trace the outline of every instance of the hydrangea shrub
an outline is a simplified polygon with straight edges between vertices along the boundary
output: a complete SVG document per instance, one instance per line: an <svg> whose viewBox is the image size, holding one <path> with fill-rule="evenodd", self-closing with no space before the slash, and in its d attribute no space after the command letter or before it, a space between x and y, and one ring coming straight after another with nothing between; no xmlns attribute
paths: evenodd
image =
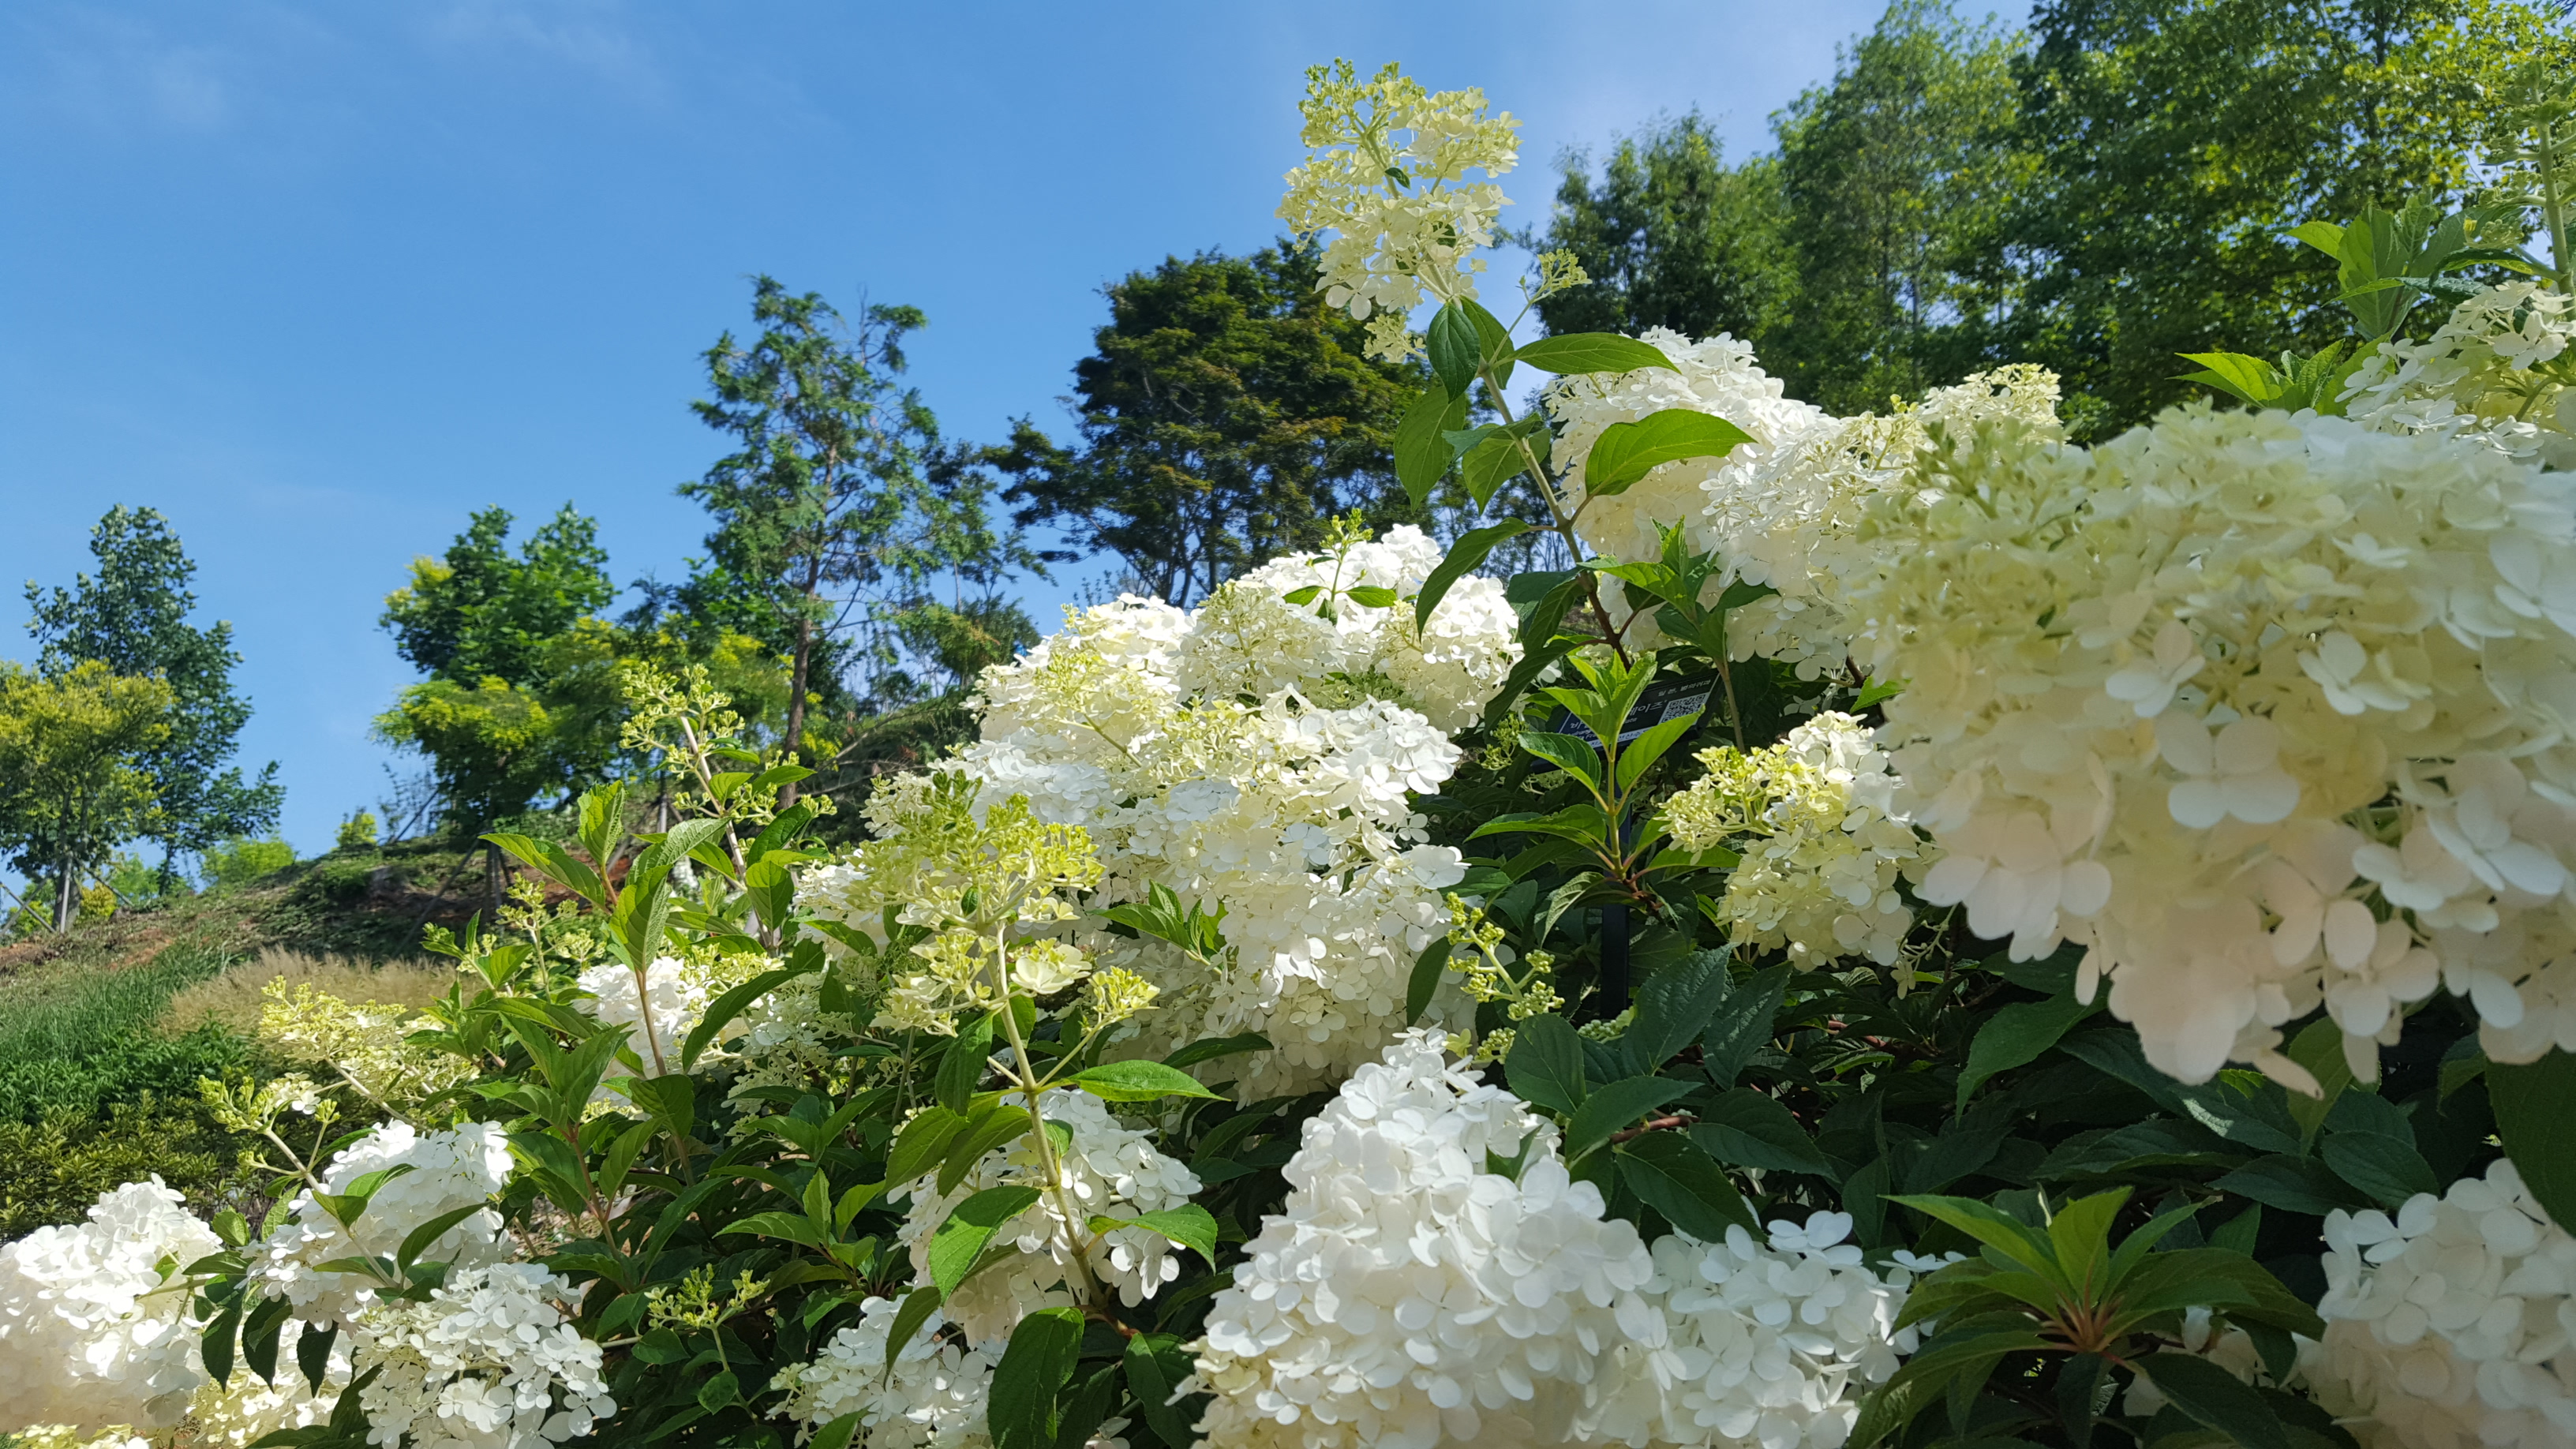
<svg viewBox="0 0 2576 1449"><path fill-rule="evenodd" d="M1971 1445L2431 1449L2576 1442L2576 775L2576 521L2564 279L2521 256L2506 213L2375 212L2296 234L2338 260L2363 337L2305 358L2194 357L2240 410L2193 404L2089 449L2067 442L2047 373L2004 366L1884 414L1840 419L1790 399L1733 338L1557 336L1524 343L1477 299L1516 130L1479 95L1339 66L1314 71L1283 218L1330 237L1323 284L1385 357L1425 362L1396 463L1419 501L1450 477L1469 505L1433 535L1336 523L1320 551L1269 561L1185 610L1134 596L1070 612L1060 632L981 678L977 741L858 800L862 843L827 847L790 753L748 731L704 677L638 673L624 743L657 775L589 793L566 840L492 836L534 879L500 922L432 936L457 985L413 1024L309 993L270 1002L270 1032L330 1058L337 1078L207 1089L228 1124L269 1144L275 1212L200 1223L155 1181L0 1249L0 1428L26 1446L519 1449L570 1443L973 1449L1528 1445L1700 1449ZM1514 540L1550 569L1480 573ZM1528 298L1584 280L1548 256Z"/></svg>

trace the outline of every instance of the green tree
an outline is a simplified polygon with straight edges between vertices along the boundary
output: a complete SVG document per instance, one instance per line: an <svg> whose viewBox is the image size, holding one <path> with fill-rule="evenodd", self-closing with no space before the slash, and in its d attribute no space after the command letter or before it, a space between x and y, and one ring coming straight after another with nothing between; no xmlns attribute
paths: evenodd
<svg viewBox="0 0 2576 1449"><path fill-rule="evenodd" d="M412 564L412 581L387 597L381 624L394 634L402 657L429 675L472 687L488 677L525 688L543 675L542 653L557 639L614 598L616 590L605 571L606 553L596 542L596 523L567 503L523 542L514 558L507 544L514 516L497 506L477 511L441 558L419 557Z"/></svg>
<svg viewBox="0 0 2576 1449"><path fill-rule="evenodd" d="M1316 249L1284 243L1240 259L1209 252L1134 273L1107 288L1112 320L1094 333L1095 352L1075 366L1076 445L1059 444L1024 418L993 459L1016 480L1007 496L1020 504L1019 523L1059 527L1079 549L1114 551L1145 588L1183 606L1265 558L1318 544L1328 518L1358 507L1377 525L1418 519L1393 471L1392 440L1405 403L1425 375L1418 367L1383 364L1364 356L1365 327L1321 302Z"/></svg>
<svg viewBox="0 0 2576 1449"><path fill-rule="evenodd" d="M72 589L27 587L40 674L58 678L86 663L98 663L115 676L162 678L173 693L164 741L139 758L157 803L149 838L162 848L160 875L164 890L174 881L177 855L204 850L218 840L273 829L284 795L273 762L248 781L238 767L226 768L252 707L232 686L230 675L241 656L231 648L231 624L222 620L201 628L187 622L196 602L188 586L196 570L162 513L117 505L96 524L89 544L98 572L78 575Z"/></svg>
<svg viewBox="0 0 2576 1449"><path fill-rule="evenodd" d="M169 742L177 709L175 689L162 678L118 676L103 662L90 659L49 675L0 660L0 842L23 877L49 882L53 930L68 931L79 913L85 878L103 872L118 846L162 829L152 759Z"/></svg>
<svg viewBox="0 0 2576 1449"><path fill-rule="evenodd" d="M2175 353L2221 347L2260 356L2311 348L2346 332L2333 275L2282 233L2310 217L2349 217L2367 202L2393 207L2418 196L2442 205L2463 199L2490 149L2488 95L2521 57L2570 59L2565 33L2540 6L2489 0L2055 0L2033 14L2036 48L2022 69L2023 131L2042 161L1994 239L2026 273L2023 294L1996 350L2046 363L2065 376L2073 416L2103 435L2193 394ZM2437 326L2441 309L2424 308L2415 325Z"/></svg>
<svg viewBox="0 0 2576 1449"><path fill-rule="evenodd" d="M1897 0L1871 31L1842 53L1833 82L1807 91L1774 119L1782 223L1791 243L1795 282L1790 321L1764 336L1763 356L1794 394L1843 414L1883 408L1891 395L1914 396L1984 365L1994 328L2008 312L2014 288L1994 241L2004 207L2036 166L2015 131L2019 108L2013 69L2020 38L1958 20L1944 0Z"/></svg>
<svg viewBox="0 0 2576 1449"><path fill-rule="evenodd" d="M1758 344L1782 324L1795 289L1796 272L1784 215L1777 158L1761 156L1735 167L1724 162L1721 139L1696 111L1677 120L1652 125L1616 144L1595 182L1588 153L1573 151L1564 158L1555 211L1546 231L1518 238L1528 249L1571 251L1592 281L1541 300L1539 314L1550 334L1602 331L1631 335L1662 326L1699 338L1721 332Z"/></svg>

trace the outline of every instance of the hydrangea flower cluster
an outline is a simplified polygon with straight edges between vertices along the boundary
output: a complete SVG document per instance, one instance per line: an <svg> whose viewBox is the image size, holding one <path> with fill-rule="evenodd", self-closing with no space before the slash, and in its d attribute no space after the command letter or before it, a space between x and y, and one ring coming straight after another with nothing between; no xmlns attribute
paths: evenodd
<svg viewBox="0 0 2576 1449"><path fill-rule="evenodd" d="M280 1362L275 1384L265 1383L245 1367L237 1368L226 1384L203 1383L189 1405L182 1442L192 1449L246 1449L270 1435L327 1422L354 1373L350 1340L344 1335L331 1346L321 1389L317 1393L292 1362ZM282 1338L292 1343L302 1330L291 1321L283 1327Z"/></svg>
<svg viewBox="0 0 2576 1449"><path fill-rule="evenodd" d="M1897 888L1900 871L1916 870L1928 849L1892 803L1900 785L1868 727L1848 714L1827 711L1796 727L1777 744L1748 753L1721 746L1699 753L1709 772L1662 807L1674 843L1693 852L1724 846L1741 853L1717 910L1735 944L1781 949L1803 970L1849 955L1862 955L1883 965L1897 962L1913 917Z"/></svg>
<svg viewBox="0 0 2576 1449"><path fill-rule="evenodd" d="M651 1078L679 1072L683 1043L703 1016L713 994L703 973L674 958L654 959L641 974L614 959L588 967L578 976L579 987L594 997L587 1010L606 1025L629 1027L627 1043ZM623 1061L614 1061L605 1075L610 1078L632 1074ZM615 1096L603 1086L598 1094L602 1101Z"/></svg>
<svg viewBox="0 0 2576 1449"><path fill-rule="evenodd" d="M156 1177L107 1192L89 1211L86 1223L42 1228L0 1249L0 1433L51 1426L73 1436L104 1433L112 1426L157 1430L177 1424L205 1375L198 1363L196 1324L188 1315L188 1293L163 1287L194 1261L223 1251L213 1230L184 1211L181 1196Z"/></svg>
<svg viewBox="0 0 2576 1449"><path fill-rule="evenodd" d="M1861 1248L1845 1241L1853 1224L1849 1214L1817 1211L1805 1224L1772 1221L1766 1244L1739 1226L1713 1245L1677 1233L1653 1244L1656 1278L1649 1286L1667 1322L1657 1341L1623 1344L1616 1355L1622 1371L1599 1395L1583 1426L1585 1442L1727 1449L1836 1449L1846 1440L1862 1399L1917 1348L1918 1330L1893 1328L1914 1277L1958 1258L1931 1259L1900 1251L1884 1276L1865 1265Z"/></svg>
<svg viewBox="0 0 2576 1449"><path fill-rule="evenodd" d="M603 1378L601 1346L583 1337L569 1321L580 1294L568 1281L532 1263L505 1263L486 1268L458 1268L427 1302L377 1301L356 1316L363 1360L381 1373L359 1392L370 1424L369 1443L391 1449L535 1449L588 1435L594 1422L616 1412Z"/></svg>
<svg viewBox="0 0 2576 1449"><path fill-rule="evenodd" d="M2555 469L2576 469L2576 395L2559 378L2536 370L2561 356L2576 337L2576 300L2535 281L2519 280L2485 289L2459 303L2441 327L2419 344L2393 338L2364 356L2344 395L2347 415L2377 431L2458 433L2480 439L2516 457Z"/></svg>
<svg viewBox="0 0 2576 1449"><path fill-rule="evenodd" d="M1179 1276L1179 1248L1149 1228L1122 1227L1094 1233L1088 1225L1095 1215L1126 1219L1185 1204L1202 1183L1188 1167L1158 1151L1150 1133L1120 1123L1101 1100L1080 1090L1054 1090L1040 1097L1042 1117L1069 1130L1054 1149L1059 1180L1049 1183L1035 1146L1025 1135L990 1153L945 1195L936 1190L936 1176L926 1174L889 1194L911 1198L899 1240L910 1252L918 1280L927 1283L931 1236L957 1204L984 1188L1019 1185L1038 1188L1039 1202L1000 1227L994 1242L1015 1244L1018 1255L987 1267L948 1296L943 1309L974 1344L1004 1342L1021 1317L1034 1309L1076 1303L1071 1253L1080 1251L1090 1276L1132 1308Z"/></svg>
<svg viewBox="0 0 2576 1449"><path fill-rule="evenodd" d="M1136 1049L1251 1031L1265 1032L1277 1049L1245 1060L1241 1090L1255 1097L1330 1087L1400 1031L1411 963L1449 924L1442 893L1465 875L1455 849L1427 847L1410 796L1437 790L1461 758L1439 721L1470 723L1519 657L1512 613L1494 580L1462 579L1417 634L1409 601L1440 557L1436 544L1408 526L1375 541L1343 539L1322 557L1281 559L1232 584L1194 612L1134 597L1070 614L1065 630L982 678L983 736L958 759L991 803L1022 796L1038 820L1082 829L1102 868L1095 904L1142 900L1159 883L1184 900L1223 904L1230 960L1211 970L1159 942L1083 932L1079 942L1103 965L1133 969L1161 993ZM867 879L862 862L808 869L800 897L809 908L867 930L895 890Z"/></svg>
<svg viewBox="0 0 2576 1449"><path fill-rule="evenodd" d="M1791 663L1809 680L1844 668L1857 627L1845 598L1845 582L1873 571L1877 552L1857 537L1868 501L1900 481L1937 422L1960 426L1981 418L2007 418L2054 433L2057 379L2042 368L2017 363L1929 393L1921 406L1843 420L1782 395L1782 384L1756 365L1750 346L1724 334L1697 341L1666 329L1650 329L1641 336L1675 362L1675 368L1563 377L1544 396L1559 431L1558 455L1584 457L1605 428L1672 408L1721 416L1753 436L1721 457L1685 459L1659 466L1625 492L1597 499L1581 494L1579 471L1566 479L1578 509L1577 530L1588 545L1613 557L1647 561L1661 554L1661 529L1682 524L1692 545L1722 561L1707 599L1737 580L1777 591L1731 612L1728 643L1735 658L1768 657ZM1652 643L1660 636L1647 621L1630 627L1631 636Z"/></svg>
<svg viewBox="0 0 2576 1449"><path fill-rule="evenodd" d="M408 1038L415 1027L401 1006L369 1001L353 1003L314 988L309 982L298 982L290 989L283 976L264 986L259 1035L291 1050L290 1057L330 1062L350 1085L372 1100L396 1108L413 1104L454 1086L471 1075L470 1066L461 1058L413 1043Z"/></svg>
<svg viewBox="0 0 2576 1449"><path fill-rule="evenodd" d="M2547 965L2576 946L2560 904L2576 880L2576 755L2565 741L2576 661L2576 611L2554 609L2543 573L2576 536L2570 481L2458 437L2374 434L2345 419L2183 409L2089 452L2004 424L1948 433L1920 465L1910 488L1880 496L1862 533L1883 558L1852 596L1869 622L1859 647L1878 678L1907 678L1882 735L1913 795L1912 818L1946 851L1919 891L1933 905L1965 904L1970 927L2029 960L2071 937L2089 946L2078 989L2109 980L2113 1013L2137 1026L2150 1062L2181 1081L2205 1081L2227 1060L2249 1061L2296 1087L2313 1081L2278 1051L2279 1027L2323 1003L2343 1030L2354 1071L2375 1078L2378 1043L2393 1041L2403 1006L2447 982L2478 1005L2491 1055L2525 1061L2576 1030Z"/></svg>
<svg viewBox="0 0 2576 1449"><path fill-rule="evenodd" d="M1284 1170L1292 1190L1215 1300L1198 1353L1198 1381L1216 1395L1199 1430L1213 1444L1311 1449L1431 1449L1438 1444L1563 1443L1613 1342L1661 1340L1662 1316L1647 1295L1655 1265L1631 1224L1606 1217L1598 1188L1571 1180L1556 1150L1556 1132L1515 1097L1445 1062L1438 1032L1417 1029L1353 1075L1332 1104L1305 1125L1300 1149ZM1489 1169L1495 1159L1520 1162L1517 1179Z"/></svg>
<svg viewBox="0 0 2576 1449"><path fill-rule="evenodd" d="M481 1203L504 1187L514 1164L505 1132L493 1123L473 1123L423 1135L408 1123L394 1122L376 1128L335 1155L323 1174L322 1191L339 1195L361 1176L398 1167L409 1169L383 1181L351 1227L345 1228L306 1192L295 1198L292 1215L249 1250L253 1278L265 1291L287 1298L299 1320L348 1326L376 1297L371 1280L362 1274L323 1270L319 1265L349 1257L391 1256L413 1230L450 1211ZM498 1264L512 1255L500 1215L487 1209L467 1217L433 1241L420 1260L452 1263L460 1270Z"/></svg>
<svg viewBox="0 0 2576 1449"><path fill-rule="evenodd" d="M989 1353L961 1346L941 1335L948 1320L935 1309L889 1362L888 1341L901 1307L898 1300L870 1296L860 1306L861 1322L840 1330L812 1361L781 1372L774 1385L789 1392L788 1414L818 1427L853 1411L861 1416L854 1444L863 1449L984 1449L989 1443L987 1402L995 1359Z"/></svg>
<svg viewBox="0 0 2576 1449"><path fill-rule="evenodd" d="M1307 97L1299 104L1310 158L1287 174L1288 190L1276 214L1300 235L1334 232L1321 260L1326 303L1370 322L1370 352L1397 361L1418 349L1406 329L1407 314L1428 295L1440 300L1475 297L1474 277L1486 265L1477 253L1495 242L1498 213L1508 202L1493 181L1466 182L1470 169L1499 177L1515 165L1518 122L1507 113L1489 116L1481 89L1433 93L1391 64L1364 82L1347 61L1309 68Z"/></svg>
<svg viewBox="0 0 2576 1449"><path fill-rule="evenodd" d="M2456 1449L2468 1445L2576 1445L2576 1238L2547 1218L2509 1160L2498 1159L2483 1177L2455 1181L2440 1198L2419 1193L2392 1215L2377 1211L2330 1213L2325 1224L2327 1291L2319 1306L2327 1333L2303 1373L2320 1398L2371 1449Z"/></svg>
<svg viewBox="0 0 2576 1449"><path fill-rule="evenodd" d="M154 1449L149 1440L133 1433L130 1425L113 1425L94 1434L65 1425L31 1425L17 1432L12 1441L13 1449Z"/></svg>

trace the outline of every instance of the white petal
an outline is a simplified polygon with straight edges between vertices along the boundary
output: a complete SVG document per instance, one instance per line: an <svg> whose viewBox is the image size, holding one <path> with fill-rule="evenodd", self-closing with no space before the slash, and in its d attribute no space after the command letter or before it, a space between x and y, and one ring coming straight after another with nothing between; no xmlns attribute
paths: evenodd
<svg viewBox="0 0 2576 1449"><path fill-rule="evenodd" d="M2213 827L2226 817L2229 808L2226 795L2217 782L2206 778L2195 778L2172 786L2168 796L2168 810L2176 822L2190 828L2205 829Z"/></svg>

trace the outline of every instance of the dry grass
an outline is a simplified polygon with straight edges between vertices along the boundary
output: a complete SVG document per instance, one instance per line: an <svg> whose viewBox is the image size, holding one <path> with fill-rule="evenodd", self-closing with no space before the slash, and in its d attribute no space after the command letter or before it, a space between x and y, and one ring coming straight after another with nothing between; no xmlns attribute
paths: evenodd
<svg viewBox="0 0 2576 1449"><path fill-rule="evenodd" d="M335 955L317 956L270 946L255 959L176 992L160 1021L161 1031L178 1036L208 1022L221 1023L246 1036L256 1036L265 990L271 981L284 980L290 988L302 984L351 1002L376 1002L416 1009L443 995L456 978L450 963L424 960L392 961L379 966Z"/></svg>

